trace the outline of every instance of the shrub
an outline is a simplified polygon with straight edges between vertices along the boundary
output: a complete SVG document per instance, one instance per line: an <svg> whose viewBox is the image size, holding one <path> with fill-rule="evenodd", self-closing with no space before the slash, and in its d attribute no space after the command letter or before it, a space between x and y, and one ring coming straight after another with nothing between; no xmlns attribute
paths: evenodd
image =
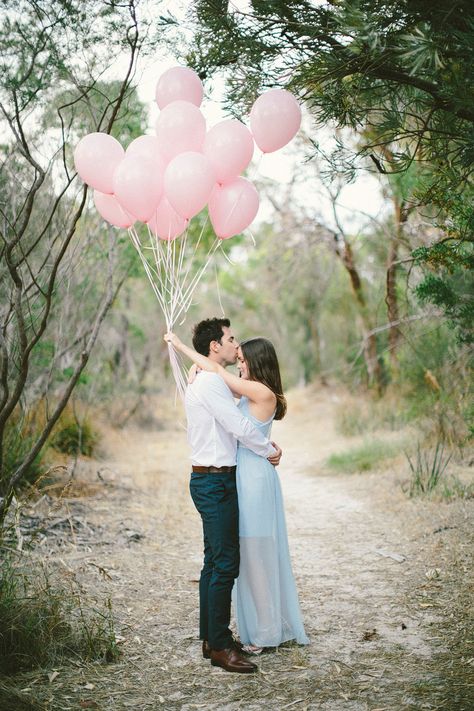
<svg viewBox="0 0 474 711"><path fill-rule="evenodd" d="M34 443L39 435L38 426L34 420L27 421L26 419L19 416L13 416L7 422L4 435L3 445L2 480L9 481L12 475L30 452ZM42 462L43 458L41 451L31 464L22 481L27 484L35 483L40 477L44 469Z"/></svg>
<svg viewBox="0 0 474 711"><path fill-rule="evenodd" d="M92 456L99 441L99 434L93 427L89 419L85 417L80 421L71 410L67 409L60 418L53 435L51 439L51 445L57 450L66 454L76 455L80 454L88 456Z"/></svg>
<svg viewBox="0 0 474 711"><path fill-rule="evenodd" d="M416 336L412 333L411 341L412 347L408 345L400 349L399 358L401 376L397 387L401 405L405 408L406 422L415 421L421 425L426 438L434 442L443 441L454 447L464 448L469 439L470 403L472 399L469 395L472 379L469 348L459 346L455 341L454 335L446 330L446 326L439 326L426 333L422 332Z"/></svg>

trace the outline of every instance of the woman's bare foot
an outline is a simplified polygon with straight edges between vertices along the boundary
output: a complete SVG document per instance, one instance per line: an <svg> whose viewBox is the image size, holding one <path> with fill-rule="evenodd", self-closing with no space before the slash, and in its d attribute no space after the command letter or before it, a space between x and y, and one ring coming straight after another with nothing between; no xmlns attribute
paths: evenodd
<svg viewBox="0 0 474 711"><path fill-rule="evenodd" d="M242 651L247 653L250 654L256 655L260 654L263 650L263 647L256 646L254 645L249 644L247 645L243 645L242 650Z"/></svg>

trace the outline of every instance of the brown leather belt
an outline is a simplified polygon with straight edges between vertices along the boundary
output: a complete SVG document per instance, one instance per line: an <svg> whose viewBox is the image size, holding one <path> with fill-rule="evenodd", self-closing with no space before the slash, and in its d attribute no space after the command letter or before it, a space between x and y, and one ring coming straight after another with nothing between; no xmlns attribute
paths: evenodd
<svg viewBox="0 0 474 711"><path fill-rule="evenodd" d="M192 465L192 471L198 473L221 473L236 474L236 466L224 466L220 467L212 466L200 466Z"/></svg>

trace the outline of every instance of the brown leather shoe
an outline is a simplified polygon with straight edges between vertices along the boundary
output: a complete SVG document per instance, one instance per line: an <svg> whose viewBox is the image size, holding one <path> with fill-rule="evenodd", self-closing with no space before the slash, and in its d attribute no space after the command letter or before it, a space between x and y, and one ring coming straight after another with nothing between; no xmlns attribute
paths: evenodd
<svg viewBox="0 0 474 711"><path fill-rule="evenodd" d="M243 658L239 652L234 648L229 648L222 650L211 650L210 658L212 666L218 666L229 672L242 673L252 673L257 671L258 667L254 664Z"/></svg>
<svg viewBox="0 0 474 711"><path fill-rule="evenodd" d="M202 654L204 659L210 659L211 653L211 646L207 640L203 640L202 645ZM239 640L234 638L233 641L233 645L238 652L242 653L243 648L243 644Z"/></svg>

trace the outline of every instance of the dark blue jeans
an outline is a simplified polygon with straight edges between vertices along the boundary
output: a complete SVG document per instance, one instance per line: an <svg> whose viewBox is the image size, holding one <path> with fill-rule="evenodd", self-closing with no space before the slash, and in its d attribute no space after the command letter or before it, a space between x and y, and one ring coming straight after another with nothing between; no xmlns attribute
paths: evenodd
<svg viewBox="0 0 474 711"><path fill-rule="evenodd" d="M200 600L200 638L208 641L212 649L219 650L230 647L232 643L232 634L229 628L232 588L239 571L239 549L238 504L235 474L223 473L193 473L191 475L190 488L191 496L203 522L204 550L204 564L201 572L199 588Z"/></svg>

